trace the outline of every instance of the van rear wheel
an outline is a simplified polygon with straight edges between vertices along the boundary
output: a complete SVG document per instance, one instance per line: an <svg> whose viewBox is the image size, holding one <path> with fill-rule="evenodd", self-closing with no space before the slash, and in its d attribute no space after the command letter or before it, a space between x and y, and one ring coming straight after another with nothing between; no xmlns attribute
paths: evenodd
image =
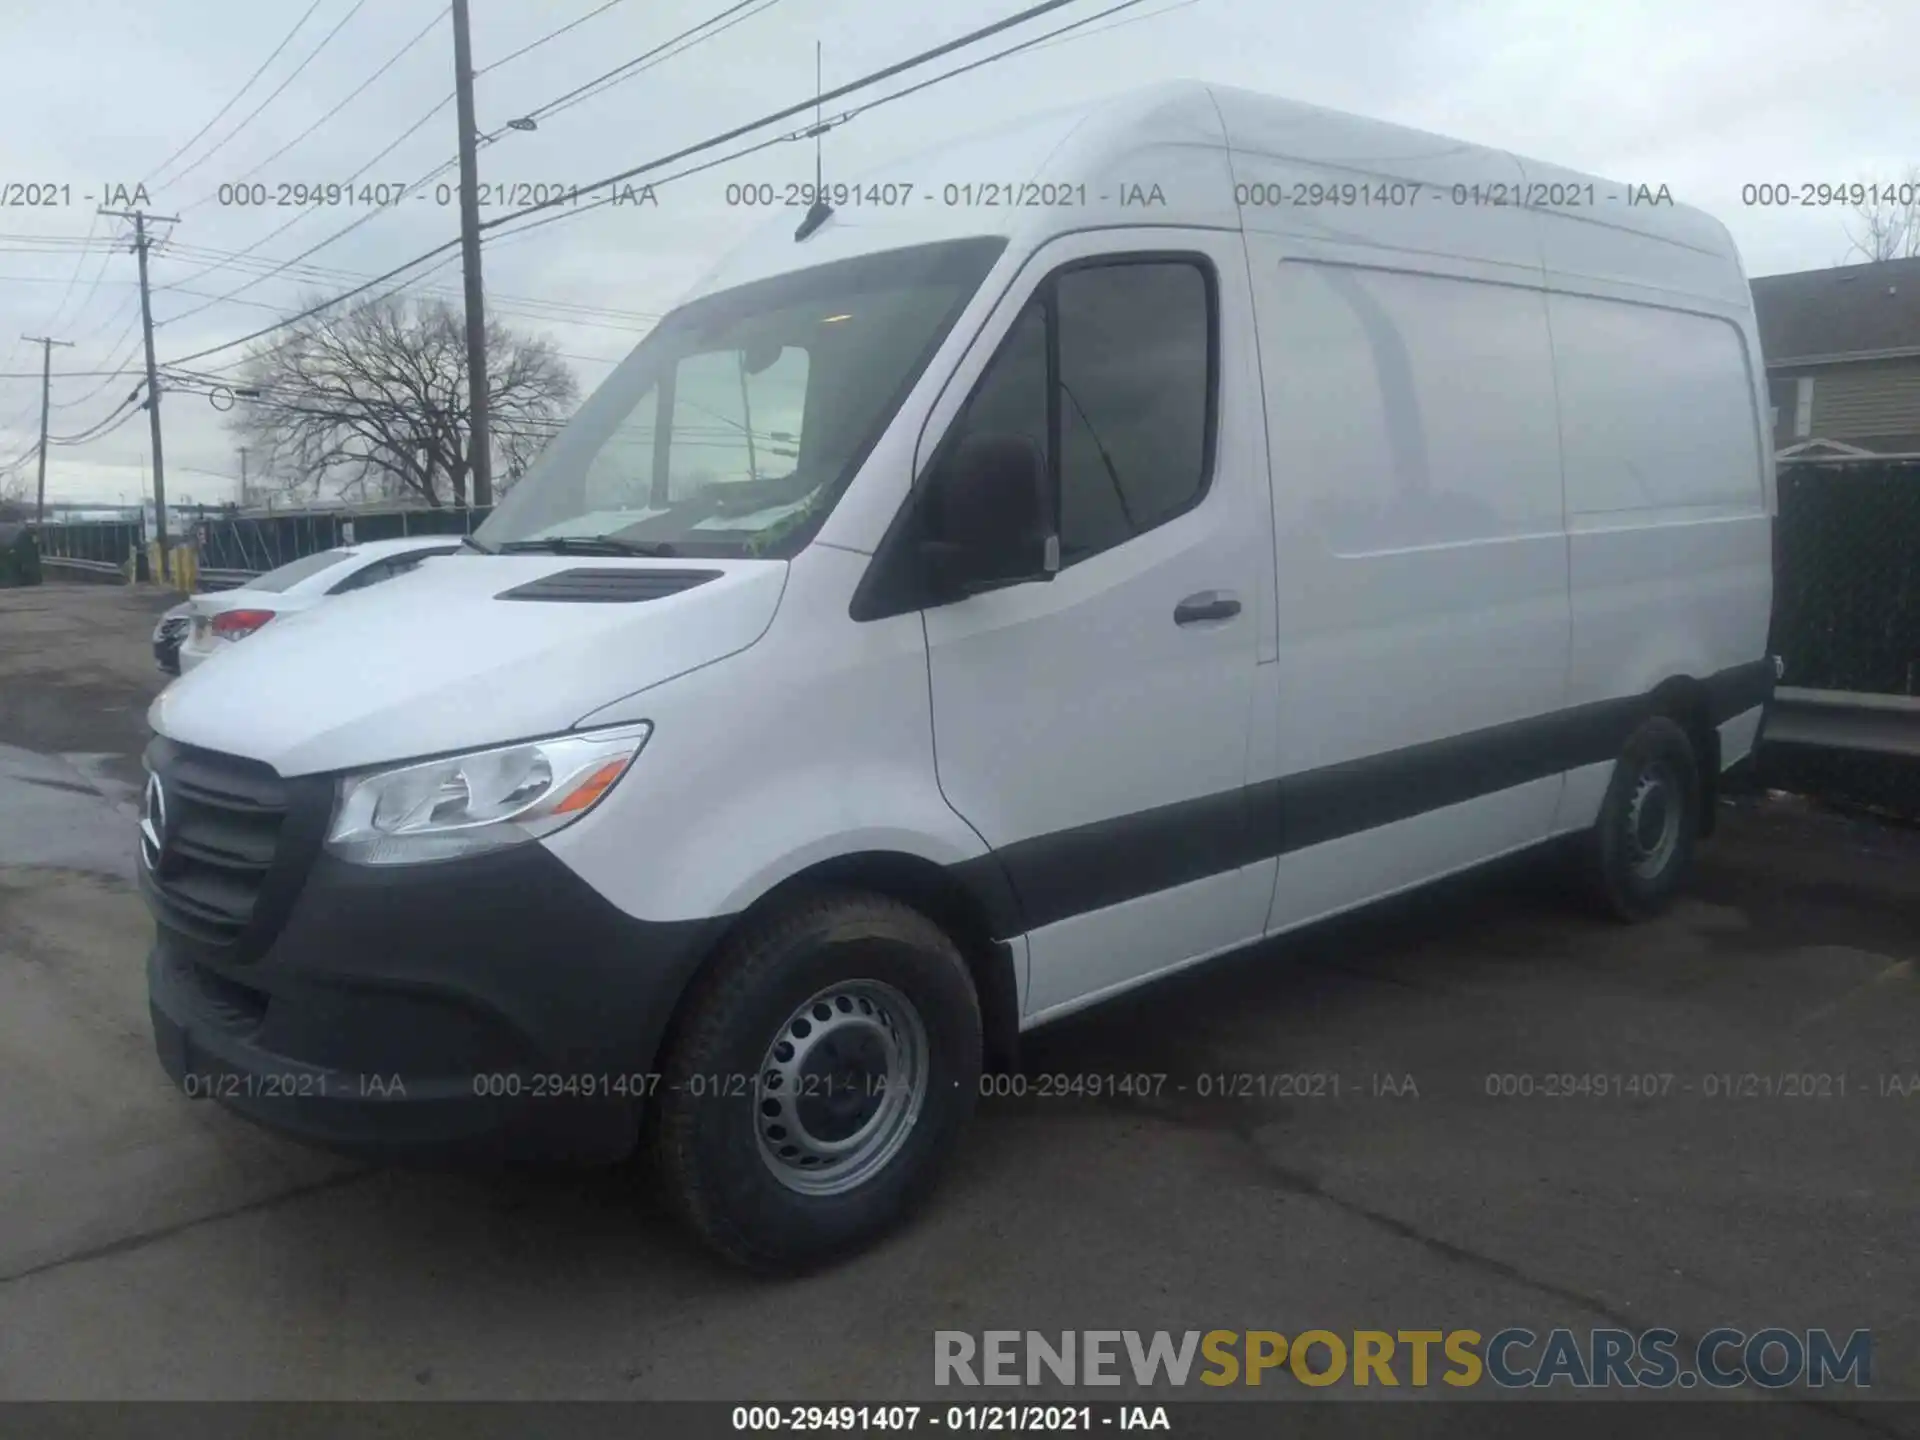
<svg viewBox="0 0 1920 1440"><path fill-rule="evenodd" d="M982 1044L978 1001L966 963L951 939L918 911L884 896L838 891L805 896L758 917L728 943L686 1001L668 1040L650 1123L652 1156L669 1200L695 1233L727 1259L755 1269L796 1269L848 1252L882 1235L929 1191L972 1111L978 1094Z"/></svg>
<svg viewBox="0 0 1920 1440"><path fill-rule="evenodd" d="M1645 721L1629 738L1620 757L1594 829L1588 836L1585 868L1591 891L1604 909L1621 920L1639 920L1657 914L1667 906L1688 878L1701 822L1701 783L1693 745L1683 728L1671 718L1656 716Z"/></svg>

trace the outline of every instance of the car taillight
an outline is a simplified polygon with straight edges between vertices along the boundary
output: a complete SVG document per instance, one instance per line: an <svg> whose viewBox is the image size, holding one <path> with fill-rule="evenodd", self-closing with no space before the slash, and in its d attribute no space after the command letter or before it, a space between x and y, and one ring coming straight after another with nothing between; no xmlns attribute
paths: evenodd
<svg viewBox="0 0 1920 1440"><path fill-rule="evenodd" d="M219 613L212 617L210 629L215 638L226 640L238 640L252 633L274 618L275 612L269 610L249 609L238 609Z"/></svg>

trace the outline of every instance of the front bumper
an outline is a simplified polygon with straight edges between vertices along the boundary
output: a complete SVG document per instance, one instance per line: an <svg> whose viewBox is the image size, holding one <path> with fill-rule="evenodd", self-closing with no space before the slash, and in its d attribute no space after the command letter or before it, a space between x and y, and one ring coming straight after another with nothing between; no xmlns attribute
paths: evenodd
<svg viewBox="0 0 1920 1440"><path fill-rule="evenodd" d="M272 933L235 946L209 945L171 925L144 862L142 885L159 921L147 965L156 1048L166 1071L190 1096L212 1098L266 1127L330 1148L389 1158L441 1155L584 1160L615 1160L633 1149L666 1019L722 921L645 923L620 912L536 842L482 856L413 866L363 867L316 852L286 904L268 906Z"/></svg>
<svg viewBox="0 0 1920 1440"><path fill-rule="evenodd" d="M190 627L187 618L168 614L157 624L151 638L152 650L157 666L165 673L176 676L180 673L179 652L182 643Z"/></svg>

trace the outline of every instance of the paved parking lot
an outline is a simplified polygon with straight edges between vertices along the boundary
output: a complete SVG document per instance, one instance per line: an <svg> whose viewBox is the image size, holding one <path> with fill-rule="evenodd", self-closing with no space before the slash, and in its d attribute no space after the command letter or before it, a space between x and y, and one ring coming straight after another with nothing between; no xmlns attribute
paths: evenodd
<svg viewBox="0 0 1920 1440"><path fill-rule="evenodd" d="M1626 929L1583 917L1533 868L1480 877L1269 946L1030 1038L1025 1075L1165 1073L1158 1097L993 1099L929 1212L874 1252L814 1278L771 1284L721 1270L667 1224L629 1173L420 1173L372 1168L290 1146L173 1091L150 1050L141 967L149 924L129 881L144 706L160 686L146 647L159 598L110 588L0 591L0 1396L19 1398L928 1398L935 1329L1358 1329L1646 1326L1874 1330L1874 1394L1920 1400L1920 1093L1895 1093L1920 1073L1920 835L1759 796L1729 802L1692 896L1659 923ZM1506 1075L1667 1075L1666 1093L1625 1098L1495 1095ZM1339 1097L1199 1099L1200 1075L1339 1076ZM1810 1433L1914 1433L1907 1407L1847 1419L1818 1396L1792 1399ZM1772 1096L1786 1076L1815 1076L1822 1099ZM1258 1396L1332 1395L1274 1376Z"/></svg>

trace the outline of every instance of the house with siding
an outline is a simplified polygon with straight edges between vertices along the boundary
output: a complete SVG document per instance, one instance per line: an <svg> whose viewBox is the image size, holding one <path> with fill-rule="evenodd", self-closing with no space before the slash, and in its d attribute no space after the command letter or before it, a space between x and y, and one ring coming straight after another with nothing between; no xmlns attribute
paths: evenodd
<svg viewBox="0 0 1920 1440"><path fill-rule="evenodd" d="M1781 457L1920 455L1920 257L1754 278L1751 286L1768 377L1776 450Z"/></svg>

